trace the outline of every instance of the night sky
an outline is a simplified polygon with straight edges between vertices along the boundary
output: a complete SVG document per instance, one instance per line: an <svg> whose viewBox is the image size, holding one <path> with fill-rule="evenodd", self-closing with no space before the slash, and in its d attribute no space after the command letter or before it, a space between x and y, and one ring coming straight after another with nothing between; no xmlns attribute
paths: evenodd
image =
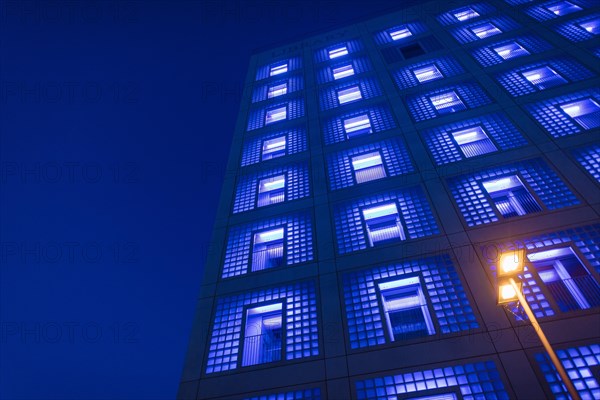
<svg viewBox="0 0 600 400"><path fill-rule="evenodd" d="M0 2L1 223L0 252L0 399L174 399L188 341L205 258L248 63L253 52L384 13L393 3L369 0L366 6L346 1L263 2L140 2L118 1L86 2Z"/></svg>

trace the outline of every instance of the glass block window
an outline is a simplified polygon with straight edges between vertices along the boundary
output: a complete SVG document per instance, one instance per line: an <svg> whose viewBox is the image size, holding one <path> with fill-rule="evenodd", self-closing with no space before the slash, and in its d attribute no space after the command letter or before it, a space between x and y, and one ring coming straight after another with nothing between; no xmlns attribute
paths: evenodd
<svg viewBox="0 0 600 400"><path fill-rule="evenodd" d="M283 121L296 119L304 116L305 112L304 99L298 98L274 104L268 107L255 107L250 110L248 120L247 131L250 131L261 128L265 126L280 123Z"/></svg>
<svg viewBox="0 0 600 400"><path fill-rule="evenodd" d="M527 8L524 12L538 21L546 21L583 10L582 6L587 7L587 0L552 0Z"/></svg>
<svg viewBox="0 0 600 400"><path fill-rule="evenodd" d="M302 68L302 57L293 57L291 58L285 59L258 67L256 74L256 81L268 78L273 77L279 76L280 77L289 72L295 71Z"/></svg>
<svg viewBox="0 0 600 400"><path fill-rule="evenodd" d="M596 14L576 19L570 21L556 26L555 28L556 32L573 42L581 42L592 38L600 34L600 14Z"/></svg>
<svg viewBox="0 0 600 400"><path fill-rule="evenodd" d="M281 360L282 352L282 341L283 337L282 326L282 314L283 302L276 303L247 309L245 315L243 348L242 357L242 366L258 365Z"/></svg>
<svg viewBox="0 0 600 400"><path fill-rule="evenodd" d="M553 98L526 105L525 108L542 127L552 136L556 138L572 135L600 126L600 90L596 89L590 89Z"/></svg>
<svg viewBox="0 0 600 400"><path fill-rule="evenodd" d="M282 323L285 334L281 339L282 344L283 360L293 360L319 355L316 294L314 284L310 282L303 282L283 286L253 291L217 299L215 315L208 354L206 372L207 374L238 369L241 365L242 359L240 347L243 341L242 330L249 309L279 303L282 309Z"/></svg>
<svg viewBox="0 0 600 400"><path fill-rule="evenodd" d="M365 175L360 180L370 177L375 177L396 176L408 173L414 172L414 168L410 160L406 145L403 140L399 138L371 143L332 154L328 155L327 162L330 189L334 190L352 186L360 181L355 167L360 166L364 167L361 173ZM370 166L370 162L376 162L368 155L376 152L380 159L382 167Z"/></svg>
<svg viewBox="0 0 600 400"><path fill-rule="evenodd" d="M409 23L392 27L376 33L374 36L376 43L381 46L390 43L398 43L411 41L416 36L427 31L428 29L426 25L421 22L414 21Z"/></svg>
<svg viewBox="0 0 600 400"><path fill-rule="evenodd" d="M478 17L484 15L488 14L494 11L496 9L494 7L487 4L481 3L475 3L477 4L472 4L466 7L457 8L442 14L437 17L437 19L442 25L446 26L461 23Z"/></svg>
<svg viewBox="0 0 600 400"><path fill-rule="evenodd" d="M357 183L362 183L387 177L380 151L375 151L351 157L351 164L355 179Z"/></svg>
<svg viewBox="0 0 600 400"><path fill-rule="evenodd" d="M278 227L276 228L270 228L267 230L263 230L253 234L251 270L253 272L284 266L285 261L285 254L284 241L286 236L285 227Z"/></svg>
<svg viewBox="0 0 600 400"><path fill-rule="evenodd" d="M588 173L592 176L600 183L600 145L597 144L589 146L573 150L573 154L576 160L585 168Z"/></svg>
<svg viewBox="0 0 600 400"><path fill-rule="evenodd" d="M555 315L561 311L560 302L566 307L572 297L571 291L565 288L564 282L556 282L553 287L547 288L555 275L552 271L546 272L551 265L547 262L539 262L545 257L552 259L552 251L556 255L562 251L572 256L564 258L568 271L572 271L577 281L573 280L568 284L573 288L577 288L586 298L592 304L598 305L598 282L594 281L590 275L580 274L583 270L600 272L600 225L593 225L567 229L556 232L546 233L532 237L519 238L512 242L501 243L482 248L482 253L487 260L491 271L495 274L497 269L496 264L501 253L513 251L517 248L526 248L528 253L534 254L533 261L529 259L521 278L523 285L523 292L534 314L539 318ZM507 305L517 320L526 320L527 318L523 310L516 303ZM563 279L569 279L564 274Z"/></svg>
<svg viewBox="0 0 600 400"><path fill-rule="evenodd" d="M569 58L562 58L558 59L552 59L537 63L520 66L509 71L496 75L496 78L503 87L513 96L517 97L556 86L562 85L568 82L574 82L592 78L594 74L578 62Z"/></svg>
<svg viewBox="0 0 600 400"><path fill-rule="evenodd" d="M516 127L504 114L496 113L469 119L454 123L436 127L422 132L422 136L437 165L441 165L462 160L482 154L485 154L499 150L506 150L523 146L527 144L526 140Z"/></svg>
<svg viewBox="0 0 600 400"><path fill-rule="evenodd" d="M464 69L454 57L446 56L405 66L392 72L392 75L397 86L401 90L416 86L420 84L446 77L455 76L464 73Z"/></svg>
<svg viewBox="0 0 600 400"><path fill-rule="evenodd" d="M254 248L255 234L283 228L284 232L283 243L285 250L285 260L284 264L288 266L313 260L312 221L307 212L290 215L280 216L230 228L227 240L222 278L227 278L248 273L253 260L252 253Z"/></svg>
<svg viewBox="0 0 600 400"><path fill-rule="evenodd" d="M284 156L303 152L307 150L307 143L306 130L303 128L297 128L289 130L274 132L245 138L241 160L241 167Z"/></svg>
<svg viewBox="0 0 600 400"><path fill-rule="evenodd" d="M341 42L332 45L325 48L320 49L315 52L315 62L323 62L345 57L349 54L353 54L362 51L362 43L357 39Z"/></svg>
<svg viewBox="0 0 600 400"><path fill-rule="evenodd" d="M600 398L600 384L598 375L593 373L600 367L600 345L596 344L588 345L556 350L556 354L581 398L585 400L591 400ZM562 382L562 379L556 370L547 353L537 353L535 358L548 384L551 391L556 399L569 399L570 397L566 388Z"/></svg>
<svg viewBox="0 0 600 400"><path fill-rule="evenodd" d="M550 44L544 40L532 35L525 35L516 37L511 39L499 41L489 45L475 49L471 54L482 67L487 67L501 63L511 59L526 56L530 54L539 53L546 51L552 48Z"/></svg>
<svg viewBox="0 0 600 400"><path fill-rule="evenodd" d="M386 63L391 64L401 61L412 59L426 54L432 52L442 49L443 47L435 37L431 36L427 36L415 41L409 41L405 43L401 43L381 49L381 53Z"/></svg>
<svg viewBox="0 0 600 400"><path fill-rule="evenodd" d="M371 268L344 274L343 279L344 301L350 345L352 349L374 346L396 340L389 330L389 326L398 326L402 320L398 315L388 318L385 311L407 304L412 300L418 302L416 317L422 321L420 327L426 330L422 336L430 335L434 330L444 334L479 328L478 324L469 303L458 274L448 255L438 256ZM396 293L399 282L407 288L418 283L420 292L417 299L405 299L414 293L407 291ZM391 302L386 310L379 293L381 293L387 302ZM403 332L398 332L398 341ZM404 333L414 332L411 328ZM406 301L398 303L403 297ZM425 311L429 318L427 322ZM425 304L426 311L422 310ZM384 295L387 290L388 296Z"/></svg>
<svg viewBox="0 0 600 400"><path fill-rule="evenodd" d="M323 131L325 143L327 145L348 140L355 137L383 131L396 128L396 123L388 107L382 105L359 109L332 118L326 119L322 122Z"/></svg>
<svg viewBox="0 0 600 400"><path fill-rule="evenodd" d="M509 396L505 389L496 365L493 361L486 361L422 370L417 370L409 372L366 379L356 381L356 391L358 400L418 399L422 396L432 395L432 389L436 389L435 394L445 392L444 387L448 389L447 394L454 394L454 398L468 400L485 399L508 400ZM433 399L437 397L423 397L427 399ZM441 397L445 400L449 397Z"/></svg>
<svg viewBox="0 0 600 400"><path fill-rule="evenodd" d="M382 94L381 89L375 78L366 78L364 79L356 79L346 80L339 85L327 87L321 90L319 95L320 109L325 110L331 109L347 103L354 102L363 99L367 99L379 96Z"/></svg>
<svg viewBox="0 0 600 400"><path fill-rule="evenodd" d="M407 240L439 234L439 230L433 213L423 190L419 186L407 189L374 195L349 202L339 204L334 207L334 221L336 232L338 250L339 254L365 249L371 245L378 244L378 234L391 234L403 235ZM391 207L381 210L373 209L377 207L395 205L398 214L386 213L391 210ZM382 220L378 221L370 217L376 217L378 212L382 213ZM364 220L370 221L368 227ZM364 210L368 210L365 218ZM369 231L375 232L369 236ZM397 237L394 241L402 240Z"/></svg>
<svg viewBox="0 0 600 400"><path fill-rule="evenodd" d="M453 29L451 32L455 39L461 44L466 44L478 40L484 39L517 29L520 25L508 17L499 16L497 17L490 18L483 20L479 20L475 22L467 23L460 27Z"/></svg>
<svg viewBox="0 0 600 400"><path fill-rule="evenodd" d="M292 391L257 396L245 398L244 400L321 400L321 390L318 388L314 388L312 389L308 389Z"/></svg>
<svg viewBox="0 0 600 400"><path fill-rule="evenodd" d="M517 208L516 202L529 213L534 211L535 206L531 203L532 199L541 207L551 210L575 205L580 203L577 198L542 159L534 159L505 166L487 169L477 173L452 178L448 180L449 187L461 213L469 227L498 221L503 214L505 219L516 216L508 212L513 208ZM503 194L511 199L517 197L514 201L506 200ZM505 178L511 182L504 182ZM518 176L518 181L513 178ZM524 193L521 188L525 189Z"/></svg>
<svg viewBox="0 0 600 400"><path fill-rule="evenodd" d="M493 101L478 84L467 82L460 85L442 88L435 90L410 96L407 96L406 102L413 118L417 122L419 122L437 117L444 114L456 112L470 108L474 108L489 104Z"/></svg>
<svg viewBox="0 0 600 400"><path fill-rule="evenodd" d="M308 197L310 193L308 164L304 163L283 166L276 168L265 170L249 175L241 175L237 184L233 208L233 212L237 213L254 209L255 207L259 207L284 201L288 201Z"/></svg>
<svg viewBox="0 0 600 400"><path fill-rule="evenodd" d="M366 236L370 247L406 239L405 229L401 220L396 202L388 202L390 203L379 204L362 208L361 212L366 232Z"/></svg>
<svg viewBox="0 0 600 400"><path fill-rule="evenodd" d="M268 84L258 86L253 90L252 101L254 103L274 98L287 94L296 92L303 89L303 81L301 76L294 76L287 79L276 80Z"/></svg>
<svg viewBox="0 0 600 400"><path fill-rule="evenodd" d="M317 82L320 84L337 81L343 82L347 77L358 75L371 70L372 68L371 64L368 58L364 57L355 57L357 58L348 59L327 65L317 71Z"/></svg>

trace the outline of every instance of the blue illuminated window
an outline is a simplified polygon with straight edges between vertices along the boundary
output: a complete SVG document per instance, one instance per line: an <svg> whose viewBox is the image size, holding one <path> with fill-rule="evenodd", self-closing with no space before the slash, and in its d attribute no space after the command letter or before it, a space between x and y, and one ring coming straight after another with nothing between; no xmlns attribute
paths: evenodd
<svg viewBox="0 0 600 400"><path fill-rule="evenodd" d="M437 16L437 20L443 25L446 26L458 24L477 18L484 15L489 14L495 11L495 7L486 3L473 3L468 6L450 10Z"/></svg>
<svg viewBox="0 0 600 400"><path fill-rule="evenodd" d="M376 151L354 156L350 159L356 182L361 183L379 179L386 177L386 174L381 155L379 151Z"/></svg>
<svg viewBox="0 0 600 400"><path fill-rule="evenodd" d="M531 54L522 47L519 43L515 42L510 43L495 47L493 49L501 58L505 60L523 56Z"/></svg>
<svg viewBox="0 0 600 400"><path fill-rule="evenodd" d="M398 43L410 41L416 36L428 30L428 28L426 24L420 21L414 21L412 22L404 23L400 25L389 27L374 34L374 38L377 44L381 46L392 43Z"/></svg>
<svg viewBox="0 0 600 400"><path fill-rule="evenodd" d="M334 68L333 67L332 71L334 79L335 80L354 75L355 73L354 69L352 65L353 64L349 64Z"/></svg>
<svg viewBox="0 0 600 400"><path fill-rule="evenodd" d="M285 131L274 132L258 135L252 135L244 138L241 166L243 167L287 155L300 153L307 150L307 143L306 132L304 128L296 128Z"/></svg>
<svg viewBox="0 0 600 400"><path fill-rule="evenodd" d="M573 152L576 159L586 170L589 174L595 178L600 183L600 144L590 146L574 150Z"/></svg>
<svg viewBox="0 0 600 400"><path fill-rule="evenodd" d="M257 206L259 207L282 202L285 201L286 177L285 175L279 175L274 177L266 178L260 180L258 186L258 199Z"/></svg>
<svg viewBox="0 0 600 400"><path fill-rule="evenodd" d="M286 62L281 64L275 65L270 67L269 74L269 76L273 76L282 74L288 72L288 63Z"/></svg>
<svg viewBox="0 0 600 400"><path fill-rule="evenodd" d="M287 119L287 108L288 107L284 106L283 107L279 107L274 109L267 110L265 116L265 125L266 125L283 120Z"/></svg>
<svg viewBox="0 0 600 400"><path fill-rule="evenodd" d="M403 26L401 27L395 28L387 31L387 32L392 40L395 41L408 37L412 36L412 32L410 30L407 26Z"/></svg>
<svg viewBox="0 0 600 400"><path fill-rule="evenodd" d="M302 97L298 97L285 101L270 105L268 108L263 106L256 106L251 108L248 114L247 132L248 131L256 130L283 120L293 120L304 116L304 100Z"/></svg>
<svg viewBox="0 0 600 400"><path fill-rule="evenodd" d="M478 12L469 7L462 9L453 12L454 17L459 21L464 21L481 16Z"/></svg>
<svg viewBox="0 0 600 400"><path fill-rule="evenodd" d="M431 96L430 99L431 102L439 114L453 113L454 112L466 109L466 107L460 98L455 91L450 91L437 95Z"/></svg>
<svg viewBox="0 0 600 400"><path fill-rule="evenodd" d="M348 118L343 120L343 127L348 139L358 136L369 134L373 132L372 126L368 115L366 114L350 118Z"/></svg>
<svg viewBox="0 0 600 400"><path fill-rule="evenodd" d="M430 64L432 65L417 68L413 70L413 72L417 80L421 83L443 78L443 76L435 64Z"/></svg>
<svg viewBox="0 0 600 400"><path fill-rule="evenodd" d="M269 305L251 308L246 311L246 318L243 347L242 366L248 366L278 361L282 360L282 341L283 337L282 326L282 303L277 303Z"/></svg>
<svg viewBox="0 0 600 400"><path fill-rule="evenodd" d="M579 23L579 26L589 33L593 34L594 35L598 35L600 32L600 18L595 19Z"/></svg>
<svg viewBox="0 0 600 400"><path fill-rule="evenodd" d="M600 34L600 16L597 14L593 15L575 19L556 26L556 31L569 40L574 42L578 42L590 39L599 34Z"/></svg>
<svg viewBox="0 0 600 400"><path fill-rule="evenodd" d="M537 68L522 72L522 75L533 85L539 89L544 89L566 83L567 81L553 69L548 66L545 66Z"/></svg>
<svg viewBox="0 0 600 400"><path fill-rule="evenodd" d="M561 110L585 129L592 129L600 126L600 104L591 98L584 99L559 105Z"/></svg>
<svg viewBox="0 0 600 400"><path fill-rule="evenodd" d="M473 33L480 39L482 39L502 33L500 29L493 24L488 22L489 23L484 23L470 28Z"/></svg>
<svg viewBox="0 0 600 400"><path fill-rule="evenodd" d="M340 90L337 91L337 95L339 103L342 104L359 100L362 98L361 92L359 87L358 86L354 86L352 87Z"/></svg>
<svg viewBox="0 0 600 400"><path fill-rule="evenodd" d="M428 60L407 65L400 68L392 72L393 77L397 86L401 90L417 86L422 83L440 79L447 77L459 75L464 73L464 69L460 63L452 56L443 56L432 60Z"/></svg>
<svg viewBox="0 0 600 400"><path fill-rule="evenodd" d="M473 157L497 151L497 149L493 142L489 139L484 129L480 126L477 126L469 128L451 132L453 138L464 155L467 158Z"/></svg>
<svg viewBox="0 0 600 400"><path fill-rule="evenodd" d="M254 242L253 246L251 272L260 271L266 269L278 267L284 265L284 245L285 231L283 227L278 228L265 231L254 234Z"/></svg>
<svg viewBox="0 0 600 400"><path fill-rule="evenodd" d="M325 145L346 141L357 136L380 132L396 128L396 122L388 106L384 104L355 109L330 117L324 119L321 124L323 132Z"/></svg>
<svg viewBox="0 0 600 400"><path fill-rule="evenodd" d="M348 49L346 46L342 46L329 50L328 52L329 58L332 59L343 56L348 54Z"/></svg>
<svg viewBox="0 0 600 400"><path fill-rule="evenodd" d="M262 146L262 150L261 155L262 160L267 160L283 156L286 154L287 142L286 135L264 140Z"/></svg>
<svg viewBox="0 0 600 400"><path fill-rule="evenodd" d="M491 198L498 212L505 218L524 215L541 211L540 207L535 199L528 190L517 175L512 175L505 177L483 181L482 182L483 187Z"/></svg>
<svg viewBox="0 0 600 400"><path fill-rule="evenodd" d="M396 203L388 203L372 207L363 208L362 213L365 224L366 234L371 247L392 241L405 240L406 238Z"/></svg>
<svg viewBox="0 0 600 400"><path fill-rule="evenodd" d="M267 91L267 98L271 98L287 94L288 87L286 82L283 83L274 85L269 87Z"/></svg>
<svg viewBox="0 0 600 400"><path fill-rule="evenodd" d="M582 8L568 1L560 1L555 3L544 6L547 10L553 13L557 16L561 16L565 15L582 10Z"/></svg>
<svg viewBox="0 0 600 400"><path fill-rule="evenodd" d="M393 281L382 282L378 283L384 315L391 341L397 341L435 334L435 330L421 283L419 276L405 278Z"/></svg>
<svg viewBox="0 0 600 400"><path fill-rule="evenodd" d="M524 35L508 40L504 40L485 46L475 49L472 53L473 57L484 67L486 67L502 63L506 61L514 58L526 56L530 54L539 53L549 50L553 47L546 41L536 36L530 35Z"/></svg>

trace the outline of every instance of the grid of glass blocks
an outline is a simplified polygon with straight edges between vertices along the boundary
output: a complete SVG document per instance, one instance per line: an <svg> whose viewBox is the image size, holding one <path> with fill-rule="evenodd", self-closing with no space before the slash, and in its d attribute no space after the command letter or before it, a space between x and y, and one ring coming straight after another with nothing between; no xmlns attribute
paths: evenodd
<svg viewBox="0 0 600 400"><path fill-rule="evenodd" d="M411 38L429 30L424 23L418 21L414 21L402 25L394 26L379 32L375 33L374 38L376 43L381 46L390 43L398 43L412 40Z"/></svg>
<svg viewBox="0 0 600 400"><path fill-rule="evenodd" d="M254 164L274 158L303 152L307 150L307 137L305 128L295 128L288 130L268 133L256 136L249 137L244 140L241 162L242 167Z"/></svg>
<svg viewBox="0 0 600 400"><path fill-rule="evenodd" d="M581 148L573 150L574 157L586 170L589 174L595 178L600 183L600 144L593 144L595 145L588 146Z"/></svg>
<svg viewBox="0 0 600 400"><path fill-rule="evenodd" d="M516 6L525 4L535 1L533 0L503 0L510 5Z"/></svg>
<svg viewBox="0 0 600 400"><path fill-rule="evenodd" d="M379 96L382 94L381 89L375 78L365 78L363 79L356 79L346 80L341 84L328 87L320 90L319 99L321 110L327 110L335 108L341 105L363 99L367 99ZM358 91L359 97L349 97L353 94L348 92L356 88ZM348 101L344 101L347 97Z"/></svg>
<svg viewBox="0 0 600 400"><path fill-rule="evenodd" d="M252 259L253 238L256 233L273 228L284 228L285 265L292 265L313 260L312 225L311 217L305 212L291 215L285 215L230 228L227 241L222 277L227 278L248 273Z"/></svg>
<svg viewBox="0 0 600 400"><path fill-rule="evenodd" d="M496 9L492 6L484 3L476 3L466 6L462 7L451 10L442 14L437 17L438 22L445 26L461 23L493 12Z"/></svg>
<svg viewBox="0 0 600 400"><path fill-rule="evenodd" d="M354 40L343 41L327 47L320 49L315 52L315 62L323 62L333 60L340 60L344 57L348 57L349 54L353 54L358 52L362 50L362 46L361 42L357 39L352 39Z"/></svg>
<svg viewBox="0 0 600 400"><path fill-rule="evenodd" d="M466 44L475 41L487 38L519 28L520 25L510 18L503 16L496 16L498 17L489 18L466 24L460 27L453 29L451 32L455 39L461 44Z"/></svg>
<svg viewBox="0 0 600 400"><path fill-rule="evenodd" d="M524 35L505 40L499 41L476 49L472 51L472 55L482 67L487 67L501 63L513 58L522 57L531 54L540 53L553 48L548 42L536 36L530 35Z"/></svg>
<svg viewBox="0 0 600 400"><path fill-rule="evenodd" d="M491 271L495 274L497 269L496 264L500 253L513 251L517 248L526 248L528 252L538 252L543 250L566 246L576 250L596 272L600 273L600 225L589 225L541 235L529 238L521 238L513 242L500 243L482 247L482 252L487 259ZM523 284L523 292L536 317L555 316L555 312L546 298L530 271L525 266L525 272L521 277ZM528 319L523 310L514 303L508 305L518 321Z"/></svg>
<svg viewBox="0 0 600 400"><path fill-rule="evenodd" d="M443 367L384 376L356 381L357 400L389 400L401 398L405 399L435 399L432 390L437 389L436 394L445 393L454 393L455 397L436 397L445 399L450 398L468 400L492 399L497 400L509 400L509 396L505 389L496 365L493 361L487 361Z"/></svg>
<svg viewBox="0 0 600 400"><path fill-rule="evenodd" d="M300 164L294 164L262 171L249 175L244 175L240 176L236 189L233 209L233 213L237 213L254 209L257 205L260 206L260 201L257 201L261 195L259 185L261 181L266 178L280 176L285 176L284 182L284 201L290 201L306 197L310 195L308 166L305 162Z"/></svg>
<svg viewBox="0 0 600 400"><path fill-rule="evenodd" d="M592 52L596 57L600 58L600 47L599 47L592 49Z"/></svg>
<svg viewBox="0 0 600 400"><path fill-rule="evenodd" d="M540 125L553 137L558 138L575 134L588 130L596 128L600 126L600 89L589 89L541 101L531 104L525 106L527 110Z"/></svg>
<svg viewBox="0 0 600 400"><path fill-rule="evenodd" d="M533 93L537 91L564 84L583 80L594 77L594 74L578 62L570 58L560 58L558 59L551 59L536 63L520 66L509 71L495 75L498 81L511 95L515 97Z"/></svg>
<svg viewBox="0 0 600 400"><path fill-rule="evenodd" d="M248 120L247 131L250 131L262 128L265 126L281 123L282 121L291 120L303 117L305 114L305 109L304 100L301 98L297 98L272 104L268 106L255 107L250 110Z"/></svg>
<svg viewBox="0 0 600 400"><path fill-rule="evenodd" d="M339 189L355 185L355 174L352 163L353 157L358 155L365 154L372 152L378 152L384 165L386 176L395 176L404 174L414 172L414 168L411 162L410 157L405 144L403 140L399 138L366 144L361 146L328 155L327 160L327 164L330 188L332 190Z"/></svg>
<svg viewBox="0 0 600 400"><path fill-rule="evenodd" d="M586 0L552 0L526 8L525 13L538 21L545 21L549 20L580 11L594 5Z"/></svg>
<svg viewBox="0 0 600 400"><path fill-rule="evenodd" d="M319 388L314 388L312 389L307 389L292 391L256 396L243 399L245 400L321 400L321 392Z"/></svg>
<svg viewBox="0 0 600 400"><path fill-rule="evenodd" d="M371 70L372 68L371 64L368 58L364 57L355 57L357 58L346 59L324 67L318 70L317 77L317 83L322 84L337 81L344 78L361 74Z"/></svg>
<svg viewBox="0 0 600 400"><path fill-rule="evenodd" d="M345 274L343 278L344 298L350 345L352 349L367 347L386 343L386 338L384 332L386 322L381 313L378 302L377 285L378 281L394 277L400 278L405 277L419 276L424 285L429 306L433 309L436 326L442 334L462 331L479 327L463 288L460 278L449 256L444 255L372 268Z"/></svg>
<svg viewBox="0 0 600 400"><path fill-rule="evenodd" d="M600 345L596 344L588 345L556 350L556 354L582 400L592 400L600 398L600 384L598 375L594 376L594 371L600 367ZM535 358L552 392L556 399L565 400L569 399L570 397L559 375L549 357L546 353L536 353Z"/></svg>
<svg viewBox="0 0 600 400"><path fill-rule="evenodd" d="M312 282L301 282L274 288L264 289L227 297L219 298L216 305L215 318L212 330L206 370L207 374L237 369L238 365L238 357L240 345L244 311L247 306L280 300L284 301L285 349L285 360L292 360L319 355L317 319L317 311L315 287Z"/></svg>
<svg viewBox="0 0 600 400"><path fill-rule="evenodd" d="M356 109L338 116L326 119L322 123L324 139L326 145L345 141L355 136L370 134L396 128L396 123L389 108L385 105L377 105L366 108Z"/></svg>
<svg viewBox="0 0 600 400"><path fill-rule="evenodd" d="M283 79L275 80L267 84L261 85L254 89L252 96L252 102L254 103L296 92L303 89L303 78L300 76L294 76Z"/></svg>
<svg viewBox="0 0 600 400"><path fill-rule="evenodd" d="M493 101L478 84L471 82L466 82L459 85L445 87L423 93L407 96L406 102L413 119L417 122L423 121L437 117L448 112L455 112L469 108L474 108L489 104Z"/></svg>
<svg viewBox="0 0 600 400"><path fill-rule="evenodd" d="M499 220L499 215L492 203L482 182L518 175L520 180L531 189L547 209L552 210L575 205L580 203L578 199L542 159L533 159L513 164L487 169L474 174L462 175L448 180L449 187L460 211L469 226L475 226L494 222Z"/></svg>
<svg viewBox="0 0 600 400"><path fill-rule="evenodd" d="M403 67L392 72L392 75L397 86L401 90L417 86L422 83L442 79L440 78L455 76L464 73L464 69L454 57L450 56L446 56L420 62ZM433 67L436 69L427 69Z"/></svg>
<svg viewBox="0 0 600 400"><path fill-rule="evenodd" d="M434 216L422 187L413 187L397 191L382 193L343 203L334 206L334 221L339 255L368 248L368 238L362 218L362 208L386 204L394 202L403 220L403 225L406 235L406 239L414 239L438 234L439 230Z"/></svg>
<svg viewBox="0 0 600 400"><path fill-rule="evenodd" d="M556 32L573 42L581 42L592 38L600 34L600 14L597 13L592 15L576 19L570 21L556 26L555 28Z"/></svg>
<svg viewBox="0 0 600 400"><path fill-rule="evenodd" d="M256 81L272 77L279 76L280 78L284 74L290 72L300 69L302 66L302 57L291 57L267 64L257 68L256 77Z"/></svg>
<svg viewBox="0 0 600 400"><path fill-rule="evenodd" d="M471 156L472 152L458 140L457 134L464 133L475 128L481 129L490 140L492 146L485 147L487 153L499 150L506 150L523 146L527 144L527 141L511 121L507 118L505 114L496 113L481 116L433 128L422 132L422 136L437 165L442 165L453 162L460 161ZM473 142L473 146L479 145L477 142Z"/></svg>

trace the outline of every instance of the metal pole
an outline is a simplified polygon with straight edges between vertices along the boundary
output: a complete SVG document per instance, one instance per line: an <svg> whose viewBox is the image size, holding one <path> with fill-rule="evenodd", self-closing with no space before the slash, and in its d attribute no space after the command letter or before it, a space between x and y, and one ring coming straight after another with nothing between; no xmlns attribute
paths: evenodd
<svg viewBox="0 0 600 400"><path fill-rule="evenodd" d="M524 309L524 310L544 347L548 354L554 366L558 372L570 395L573 400L581 400L580 396L571 381L561 363L542 330L534 314L530 308L525 298L519 289L513 277L509 281L516 293L518 298Z"/></svg>

